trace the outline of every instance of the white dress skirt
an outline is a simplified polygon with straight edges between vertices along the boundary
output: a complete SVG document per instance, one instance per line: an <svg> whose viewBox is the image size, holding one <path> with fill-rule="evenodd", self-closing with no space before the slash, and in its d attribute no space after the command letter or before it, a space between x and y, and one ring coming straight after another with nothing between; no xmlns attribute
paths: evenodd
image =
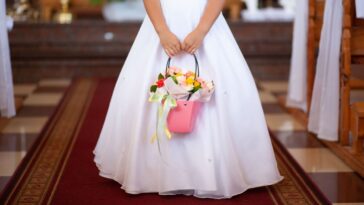
<svg viewBox="0 0 364 205"><path fill-rule="evenodd" d="M159 73L163 72L168 58L161 45L157 34L148 16L144 20L116 83L103 127L94 152L94 160L102 176L117 181L126 192L131 194L148 193L158 193L162 195L184 194L204 198L229 198L244 192L251 188L275 184L284 178L279 173L257 88L254 80L247 64L222 14L220 14L196 54L200 65L200 76L206 79L213 80L215 84L215 92L210 101L203 104L196 121L196 125L193 131L187 134L173 134L171 141L165 137L160 137L160 150L157 143L151 143L151 138L156 131L157 111L157 104L148 102L150 85L154 83ZM161 0L162 10L170 30L182 41L198 24L208 0ZM188 70L194 70L194 58L188 54L180 54L172 59L172 65Z"/></svg>

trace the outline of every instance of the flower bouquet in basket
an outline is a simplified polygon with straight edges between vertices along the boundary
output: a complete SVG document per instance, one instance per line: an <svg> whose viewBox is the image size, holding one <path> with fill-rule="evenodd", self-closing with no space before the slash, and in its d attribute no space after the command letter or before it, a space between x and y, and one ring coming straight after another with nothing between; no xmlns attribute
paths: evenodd
<svg viewBox="0 0 364 205"><path fill-rule="evenodd" d="M149 101L159 103L158 111L157 130L151 141L154 142L160 134L164 131L169 140L172 136L170 132L179 133L187 133L193 130L196 118L202 102L208 102L210 99L214 91L214 85L213 81L207 81L199 77L199 66L198 61L195 55L193 55L195 60L195 71L182 72L182 69L170 66L171 58L168 59L166 69L164 74L160 73L157 80L150 88L150 96Z"/></svg>

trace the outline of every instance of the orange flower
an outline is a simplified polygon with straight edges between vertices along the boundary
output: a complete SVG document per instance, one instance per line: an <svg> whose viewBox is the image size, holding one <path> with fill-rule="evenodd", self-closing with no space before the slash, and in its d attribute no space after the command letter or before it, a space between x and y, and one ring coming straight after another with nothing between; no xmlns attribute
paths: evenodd
<svg viewBox="0 0 364 205"><path fill-rule="evenodd" d="M189 71L185 74L186 78L190 78L188 77L193 76L196 74L194 72L190 71Z"/></svg>

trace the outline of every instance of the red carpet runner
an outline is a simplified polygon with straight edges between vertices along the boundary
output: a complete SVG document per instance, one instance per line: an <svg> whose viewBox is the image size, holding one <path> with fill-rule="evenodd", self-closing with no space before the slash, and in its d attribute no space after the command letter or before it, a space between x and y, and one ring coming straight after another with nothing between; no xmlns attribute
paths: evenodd
<svg viewBox="0 0 364 205"><path fill-rule="evenodd" d="M291 157L282 145L272 137L280 171L286 179L277 185L250 190L231 199L221 200L200 199L186 196L160 196L156 194L127 195L116 182L102 178L98 175L98 171L93 161L93 150L97 141L115 83L115 79L90 79L82 78L74 81L72 85L40 137L19 168L0 198L0 204L49 204L66 205L70 204L81 205L85 204L89 205L146 204L160 205L167 204L181 205L210 204L268 205L277 204L330 204L317 188L309 179L298 165Z"/></svg>

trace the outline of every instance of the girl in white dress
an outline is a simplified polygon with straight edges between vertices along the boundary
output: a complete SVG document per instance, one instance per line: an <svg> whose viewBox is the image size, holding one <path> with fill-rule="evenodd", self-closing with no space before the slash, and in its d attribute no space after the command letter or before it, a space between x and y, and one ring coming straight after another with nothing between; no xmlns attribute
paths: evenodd
<svg viewBox="0 0 364 205"><path fill-rule="evenodd" d="M279 173L264 115L256 86L248 66L221 12L224 0L143 0L148 14L144 20L116 83L104 124L98 142L94 151L96 164L100 171L101 176L112 179L120 183L125 191L130 194L149 193L158 193L162 195L184 194L204 198L229 198L251 188L275 184L284 178ZM160 148L150 140L155 131L157 105L148 102L150 85L155 81L158 74L164 71L168 56L173 57L172 64L189 70L195 68L192 53L196 53L200 66L200 76L205 79L214 80L215 92L210 101L203 104L197 118L194 130L186 134L173 133L172 140L160 136Z"/></svg>

